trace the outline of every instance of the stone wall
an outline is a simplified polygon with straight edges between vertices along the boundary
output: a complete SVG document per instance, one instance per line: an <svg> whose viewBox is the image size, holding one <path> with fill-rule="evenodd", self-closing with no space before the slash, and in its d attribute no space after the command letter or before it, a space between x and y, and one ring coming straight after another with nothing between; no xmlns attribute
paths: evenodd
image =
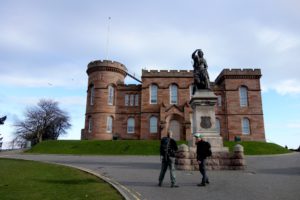
<svg viewBox="0 0 300 200"><path fill-rule="evenodd" d="M213 152L211 157L208 157L206 161L206 169L211 170L242 170L246 168L246 165L244 157L244 151L242 146L238 144L234 147L234 151L235 152L231 153L225 151L217 152ZM188 147L188 146L184 144L179 146L179 150L176 154L175 164L177 170L186 170L188 171L199 170L199 165L196 158L196 147Z"/></svg>

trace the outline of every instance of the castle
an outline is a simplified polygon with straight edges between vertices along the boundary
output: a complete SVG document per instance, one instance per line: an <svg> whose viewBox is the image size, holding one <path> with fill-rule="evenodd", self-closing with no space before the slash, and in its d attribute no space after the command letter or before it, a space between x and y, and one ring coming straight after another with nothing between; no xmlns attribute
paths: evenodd
<svg viewBox="0 0 300 200"><path fill-rule="evenodd" d="M87 70L88 78L87 101L86 105L85 126L81 133L81 139L85 139L110 140L114 138L124 139L149 140L156 140L167 135L167 130L173 130L173 137L177 140L190 140L192 136L192 110L189 104L192 95L193 81L193 71L183 70L142 70L141 84L133 84L125 85L124 80L128 73L126 67L122 64L118 62L105 60L101 61L97 60L89 63ZM215 108L216 118L216 128L218 133L226 140L232 141L237 138L244 140L265 141L264 125L261 94L260 80L261 76L261 69L223 69L214 82L211 82L211 88L218 97L218 102Z"/></svg>

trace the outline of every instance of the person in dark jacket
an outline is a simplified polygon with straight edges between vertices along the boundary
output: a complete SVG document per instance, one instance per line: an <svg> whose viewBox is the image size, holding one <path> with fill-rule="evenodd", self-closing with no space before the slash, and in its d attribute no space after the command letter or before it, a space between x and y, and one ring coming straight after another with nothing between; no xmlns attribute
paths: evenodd
<svg viewBox="0 0 300 200"><path fill-rule="evenodd" d="M199 185L198 183L197 186L206 186L206 184L209 184L209 180L207 175L206 172L205 163L206 165L206 158L211 155L211 149L210 151L211 146L209 143L203 140L203 136L201 134L197 133L194 136L196 137L197 153L197 161L199 165L199 170L202 176L202 181Z"/></svg>
<svg viewBox="0 0 300 200"><path fill-rule="evenodd" d="M159 182L158 186L160 186L161 188L163 180L168 167L169 167L170 173L171 183L171 187L178 187L180 186L176 185L175 166L174 167L175 159L175 153L178 149L176 142L173 138L172 140L172 131L168 131L168 133L167 137L163 137L161 140L160 149L161 161L162 159L161 169L159 178Z"/></svg>

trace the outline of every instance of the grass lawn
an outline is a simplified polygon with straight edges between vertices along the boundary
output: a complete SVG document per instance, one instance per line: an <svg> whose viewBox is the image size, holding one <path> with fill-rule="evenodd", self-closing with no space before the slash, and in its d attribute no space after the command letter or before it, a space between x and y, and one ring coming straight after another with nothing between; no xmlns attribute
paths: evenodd
<svg viewBox="0 0 300 200"><path fill-rule="evenodd" d="M60 140L56 141L52 140L53 141L45 141L36 145L31 149L26 152L29 153L33 153L56 154L67 154L88 155L159 155L159 151L160 141L158 140L117 140L107 141L85 140ZM180 144L187 142L181 141L177 143Z"/></svg>
<svg viewBox="0 0 300 200"><path fill-rule="evenodd" d="M245 155L260 155L279 154L289 153L292 152L288 150L279 145L272 143L261 142L249 141L235 142L229 141L231 142L226 141L228 142L224 142L224 146L230 147L229 148L231 152L232 151L234 146L239 143L240 144L244 147L244 151Z"/></svg>
<svg viewBox="0 0 300 200"><path fill-rule="evenodd" d="M57 141L45 141L35 146L31 149L26 152L29 153L54 154L64 154L87 155L159 155L159 150L160 140L125 140L107 141L85 140L82 141L78 140L59 140ZM244 141L239 143L244 146L245 155L259 155L276 154L289 153L290 151L276 144L262 142ZM236 142L224 142L224 146L230 147L231 152ZM178 142L178 144L186 143L188 142L183 141Z"/></svg>
<svg viewBox="0 0 300 200"><path fill-rule="evenodd" d="M111 186L97 177L73 168L66 167L53 164L47 164L38 162L18 160L0 158L0 199L7 200L57 200L64 199L68 200L95 199L108 200L123 199L123 197Z"/></svg>

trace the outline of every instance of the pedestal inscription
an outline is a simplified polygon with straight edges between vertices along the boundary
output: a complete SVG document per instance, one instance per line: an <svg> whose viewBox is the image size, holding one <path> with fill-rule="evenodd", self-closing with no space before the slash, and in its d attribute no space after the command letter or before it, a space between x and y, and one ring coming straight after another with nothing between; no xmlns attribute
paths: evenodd
<svg viewBox="0 0 300 200"><path fill-rule="evenodd" d="M202 116L201 119L201 124L200 122L201 127L206 129L211 128L212 124L211 123L211 118L208 116Z"/></svg>

